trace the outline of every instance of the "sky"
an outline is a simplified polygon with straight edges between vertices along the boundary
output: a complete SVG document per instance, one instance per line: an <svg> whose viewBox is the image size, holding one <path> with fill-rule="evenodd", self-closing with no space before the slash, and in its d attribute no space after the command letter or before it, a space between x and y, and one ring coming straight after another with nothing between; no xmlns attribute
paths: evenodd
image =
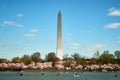
<svg viewBox="0 0 120 80"><path fill-rule="evenodd" d="M67 54L72 55L70 54L78 53L82 56L88 57L88 58L92 57L98 49L101 55L105 50L109 50L110 53L114 54L114 51L119 50L120 50L120 0L0 0L0 58L4 58L11 59L14 57L21 57L25 54L31 55L35 52L39 52L41 53L41 57L44 59L47 54L51 52L55 52L56 54L57 36L57 17L58 11L61 11L62 17L62 43L63 55Z"/></svg>

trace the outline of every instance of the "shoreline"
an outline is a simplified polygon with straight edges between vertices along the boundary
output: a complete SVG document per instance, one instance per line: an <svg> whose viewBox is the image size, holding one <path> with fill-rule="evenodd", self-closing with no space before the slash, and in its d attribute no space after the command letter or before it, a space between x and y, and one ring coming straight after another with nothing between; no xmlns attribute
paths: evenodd
<svg viewBox="0 0 120 80"><path fill-rule="evenodd" d="M27 72L82 72L82 70L73 69L69 70L63 69L26 69L22 71Z"/></svg>
<svg viewBox="0 0 120 80"><path fill-rule="evenodd" d="M68 69L70 70L62 69L25 69L21 70L0 70L0 72L8 71L15 72L21 71L26 72L115 72L120 71L120 70L112 70L108 71L98 70L87 70L73 69Z"/></svg>

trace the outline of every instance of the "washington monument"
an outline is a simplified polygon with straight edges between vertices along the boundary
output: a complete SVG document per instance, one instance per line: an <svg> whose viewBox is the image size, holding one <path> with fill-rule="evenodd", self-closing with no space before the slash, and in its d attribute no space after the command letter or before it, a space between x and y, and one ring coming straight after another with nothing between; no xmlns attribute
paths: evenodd
<svg viewBox="0 0 120 80"><path fill-rule="evenodd" d="M62 57L62 16L60 11L58 12L57 21L57 56L61 61Z"/></svg>

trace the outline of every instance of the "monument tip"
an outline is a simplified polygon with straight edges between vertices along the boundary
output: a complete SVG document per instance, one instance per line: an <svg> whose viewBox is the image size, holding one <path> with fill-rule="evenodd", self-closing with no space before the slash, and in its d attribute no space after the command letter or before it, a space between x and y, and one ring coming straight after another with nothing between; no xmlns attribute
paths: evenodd
<svg viewBox="0 0 120 80"><path fill-rule="evenodd" d="M58 14L61 14L61 11L59 9Z"/></svg>

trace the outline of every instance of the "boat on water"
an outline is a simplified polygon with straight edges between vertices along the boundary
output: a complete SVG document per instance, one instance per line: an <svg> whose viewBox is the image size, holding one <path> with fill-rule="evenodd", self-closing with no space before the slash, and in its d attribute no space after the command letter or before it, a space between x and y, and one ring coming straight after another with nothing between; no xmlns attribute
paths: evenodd
<svg viewBox="0 0 120 80"><path fill-rule="evenodd" d="M57 73L56 76L59 76L60 74L61 73Z"/></svg>
<svg viewBox="0 0 120 80"><path fill-rule="evenodd" d="M18 72L17 75L22 76L23 76L23 73L22 72Z"/></svg>
<svg viewBox="0 0 120 80"><path fill-rule="evenodd" d="M115 77L118 78L119 76L120 75L116 74Z"/></svg>
<svg viewBox="0 0 120 80"><path fill-rule="evenodd" d="M78 74L74 74L74 77L80 77L80 75Z"/></svg>
<svg viewBox="0 0 120 80"><path fill-rule="evenodd" d="M19 73L20 76L23 76L23 73Z"/></svg>
<svg viewBox="0 0 120 80"><path fill-rule="evenodd" d="M21 71L19 72L16 73L20 76L23 76L23 71Z"/></svg>
<svg viewBox="0 0 120 80"><path fill-rule="evenodd" d="M44 76L44 73L41 73L42 76Z"/></svg>
<svg viewBox="0 0 120 80"><path fill-rule="evenodd" d="M107 70L105 69L103 69L102 72L107 72Z"/></svg>

